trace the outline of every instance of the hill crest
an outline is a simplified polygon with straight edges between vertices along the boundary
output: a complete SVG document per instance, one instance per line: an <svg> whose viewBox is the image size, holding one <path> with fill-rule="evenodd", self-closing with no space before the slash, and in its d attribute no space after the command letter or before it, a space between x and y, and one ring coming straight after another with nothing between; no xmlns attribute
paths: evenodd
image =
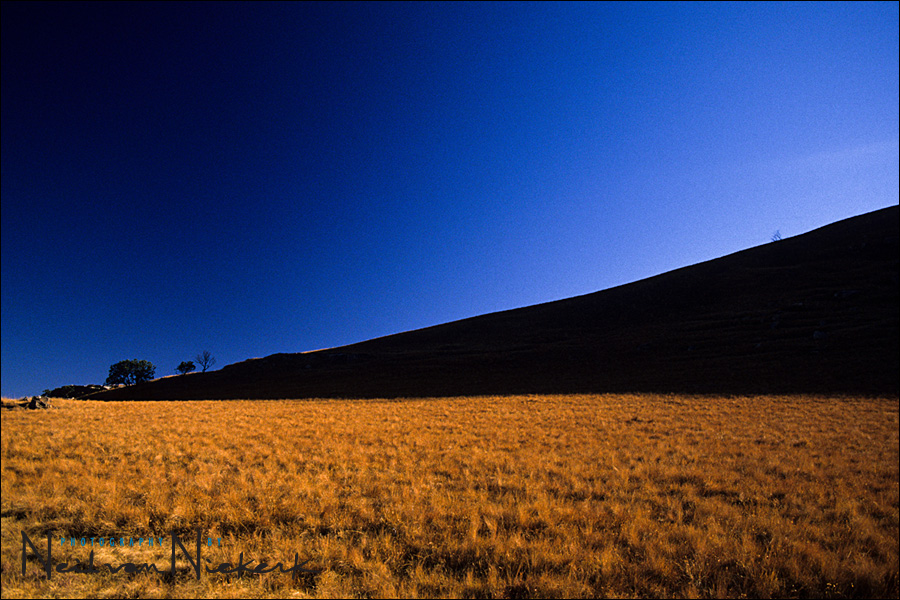
<svg viewBox="0 0 900 600"><path fill-rule="evenodd" d="M398 397L538 393L653 392L694 393L811 393L893 395L900 393L898 293L900 209L895 206L847 219L799 235L590 294L468 318L339 347L295 354L277 354L232 364L217 371L155 380L144 384L92 394L95 399L199 399L345 397Z"/></svg>

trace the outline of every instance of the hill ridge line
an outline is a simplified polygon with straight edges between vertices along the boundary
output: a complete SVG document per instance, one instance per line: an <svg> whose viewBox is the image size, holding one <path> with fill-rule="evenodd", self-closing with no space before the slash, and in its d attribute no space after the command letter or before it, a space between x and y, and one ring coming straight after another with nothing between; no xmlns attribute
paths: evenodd
<svg viewBox="0 0 900 600"><path fill-rule="evenodd" d="M710 393L822 393L892 395L898 394L898 241L900 237L900 206L890 206L803 233L595 292L465 318L325 349L252 358L188 378L174 377L90 395L98 399L166 399L455 396L518 393L576 393L628 391Z"/></svg>

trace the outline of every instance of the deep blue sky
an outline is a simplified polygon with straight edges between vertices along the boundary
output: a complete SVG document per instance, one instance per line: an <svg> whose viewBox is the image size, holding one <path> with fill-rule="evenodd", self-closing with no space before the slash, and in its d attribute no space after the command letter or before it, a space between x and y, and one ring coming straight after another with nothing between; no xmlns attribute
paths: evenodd
<svg viewBox="0 0 900 600"><path fill-rule="evenodd" d="M151 360L161 377L206 348L218 358L216 368L248 358L336 346L476 315L588 293L769 242L776 229L785 237L898 202L898 3L796 4L433 4L2 3L2 395L17 397L65 384L103 383L112 363L131 358Z"/></svg>

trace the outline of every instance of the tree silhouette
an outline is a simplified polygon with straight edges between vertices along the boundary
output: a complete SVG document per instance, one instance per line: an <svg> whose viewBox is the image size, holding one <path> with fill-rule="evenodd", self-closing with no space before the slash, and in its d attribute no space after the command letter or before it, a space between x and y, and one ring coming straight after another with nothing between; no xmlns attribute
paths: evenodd
<svg viewBox="0 0 900 600"><path fill-rule="evenodd" d="M201 368L201 371L204 372L208 370L208 368L215 364L216 360L208 350L206 350L201 353L197 355L195 359L197 363Z"/></svg>
<svg viewBox="0 0 900 600"><path fill-rule="evenodd" d="M121 361L111 366L109 371L109 375L106 381L106 385L132 385L148 381L154 377L155 373L155 366L150 361L133 359Z"/></svg>
<svg viewBox="0 0 900 600"><path fill-rule="evenodd" d="M182 361L176 369L179 373L184 374L194 371L196 367L193 361Z"/></svg>

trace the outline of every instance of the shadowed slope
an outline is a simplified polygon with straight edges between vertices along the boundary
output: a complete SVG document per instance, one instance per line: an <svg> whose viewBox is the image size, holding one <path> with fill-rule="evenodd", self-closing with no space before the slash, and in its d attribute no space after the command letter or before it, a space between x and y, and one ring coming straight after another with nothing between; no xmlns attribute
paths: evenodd
<svg viewBox="0 0 900 600"><path fill-rule="evenodd" d="M900 212L896 206L838 222L808 233L588 295L476 317L327 350L298 354L279 354L229 365L218 371L162 379L92 395L96 399L193 399L340 397L403 397L525 393L648 392L699 393L836 393L878 395L900 394L898 292L898 247Z"/></svg>

